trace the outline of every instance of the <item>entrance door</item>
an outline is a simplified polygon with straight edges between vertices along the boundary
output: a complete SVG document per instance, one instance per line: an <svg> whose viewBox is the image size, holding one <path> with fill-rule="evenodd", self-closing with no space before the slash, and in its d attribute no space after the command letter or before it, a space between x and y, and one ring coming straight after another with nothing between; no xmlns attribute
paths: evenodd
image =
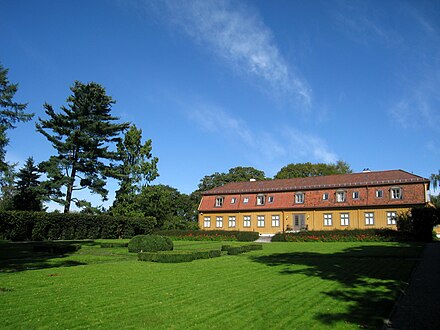
<svg viewBox="0 0 440 330"><path fill-rule="evenodd" d="M293 214L293 229L294 231L298 231L305 228L305 214Z"/></svg>

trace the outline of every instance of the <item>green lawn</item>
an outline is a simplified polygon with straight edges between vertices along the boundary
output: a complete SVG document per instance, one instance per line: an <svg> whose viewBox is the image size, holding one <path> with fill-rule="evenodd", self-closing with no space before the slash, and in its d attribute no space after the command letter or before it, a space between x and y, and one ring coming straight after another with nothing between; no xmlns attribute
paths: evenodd
<svg viewBox="0 0 440 330"><path fill-rule="evenodd" d="M30 244L10 244L0 241L0 323L3 328L149 328L178 329L192 328L203 329L277 329L342 328L377 327L389 315L394 301L404 287L422 249L420 245L389 243L273 243L264 245L264 250L244 254L178 264L162 264L137 261L136 256L128 253L126 248L102 249L94 243L85 243L77 253L56 257L32 253ZM175 249L220 248L221 242L180 242L175 242Z"/></svg>

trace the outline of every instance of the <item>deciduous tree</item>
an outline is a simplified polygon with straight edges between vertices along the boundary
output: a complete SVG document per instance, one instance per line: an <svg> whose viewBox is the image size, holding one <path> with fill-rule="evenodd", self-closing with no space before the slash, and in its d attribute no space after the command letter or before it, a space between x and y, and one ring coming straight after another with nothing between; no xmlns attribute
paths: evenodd
<svg viewBox="0 0 440 330"><path fill-rule="evenodd" d="M321 176L337 174L342 174L353 173L350 167L345 161L338 161L338 162L329 164L323 163L319 163L313 164L309 162L305 163L293 163L288 165L284 167L275 175L274 179L285 179L302 177Z"/></svg>

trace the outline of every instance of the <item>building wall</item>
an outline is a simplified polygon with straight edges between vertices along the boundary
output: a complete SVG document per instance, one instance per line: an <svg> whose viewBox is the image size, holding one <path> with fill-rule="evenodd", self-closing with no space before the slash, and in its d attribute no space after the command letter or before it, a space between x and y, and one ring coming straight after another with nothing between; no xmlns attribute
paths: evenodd
<svg viewBox="0 0 440 330"><path fill-rule="evenodd" d="M304 214L305 224L308 230L356 229L379 228L390 228L395 229L396 225L387 223L387 212L395 212L397 215L408 210L408 207L397 206L389 205L391 206L362 208L333 208L327 209L279 210L259 211L251 210L247 211L209 212L201 212L199 215L199 225L202 230L228 230L251 231L256 231L262 234L275 234L284 230L295 229L294 222L294 214ZM374 217L374 225L368 225L365 222L365 213L373 213ZM349 226L341 225L340 214L349 214ZM332 221L331 225L324 225L324 215L331 215ZM251 216L251 224L248 228L244 226L244 216ZM279 226L272 226L272 215L279 216ZM229 217L235 217L235 227L229 227ZM258 217L264 216L264 226L258 226ZM210 218L210 227L204 227L205 216ZM222 217L222 227L217 227L217 217Z"/></svg>

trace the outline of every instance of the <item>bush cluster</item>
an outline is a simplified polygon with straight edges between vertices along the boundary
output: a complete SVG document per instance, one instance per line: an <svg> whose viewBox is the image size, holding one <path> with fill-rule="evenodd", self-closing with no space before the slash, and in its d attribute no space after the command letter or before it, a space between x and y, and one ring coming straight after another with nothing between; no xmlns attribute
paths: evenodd
<svg viewBox="0 0 440 330"><path fill-rule="evenodd" d="M48 240L61 240L112 238L130 238L136 235L144 234L148 234L152 232L156 221L154 217L145 217L141 218L101 215L92 215L77 213L54 213L19 211L4 211L0 213L0 239L5 240L20 241L31 240L35 241Z"/></svg>
<svg viewBox="0 0 440 330"><path fill-rule="evenodd" d="M169 251L173 250L173 243L169 237L167 237L156 235L139 235L134 237L129 241L128 246L128 251L137 253L140 252L150 252L165 251Z"/></svg>
<svg viewBox="0 0 440 330"><path fill-rule="evenodd" d="M263 245L261 244L250 244L248 245L238 246L222 245L221 251L228 251L226 252L230 255L236 255L254 250L261 250L263 249Z"/></svg>
<svg viewBox="0 0 440 330"><path fill-rule="evenodd" d="M138 252L138 261L146 261L166 263L173 263L188 262L199 259L205 259L219 257L221 256L221 250L196 250L192 251L171 251L149 252Z"/></svg>
<svg viewBox="0 0 440 330"><path fill-rule="evenodd" d="M184 240L207 241L234 241L251 242L256 240L260 237L258 232L233 231L213 230L208 231L204 230L162 230L155 233L164 236L168 236L175 240Z"/></svg>
<svg viewBox="0 0 440 330"><path fill-rule="evenodd" d="M281 233L277 234L272 238L272 242L345 242L354 242L397 241L399 240L404 236L396 230L388 229L364 229L366 230L358 229L350 230L315 231L304 231L296 233Z"/></svg>
<svg viewBox="0 0 440 330"><path fill-rule="evenodd" d="M396 221L398 230L410 236L413 240L417 241L428 242L433 240L434 236L433 227L440 224L440 210L432 207L414 207L409 212L401 214L398 216Z"/></svg>

